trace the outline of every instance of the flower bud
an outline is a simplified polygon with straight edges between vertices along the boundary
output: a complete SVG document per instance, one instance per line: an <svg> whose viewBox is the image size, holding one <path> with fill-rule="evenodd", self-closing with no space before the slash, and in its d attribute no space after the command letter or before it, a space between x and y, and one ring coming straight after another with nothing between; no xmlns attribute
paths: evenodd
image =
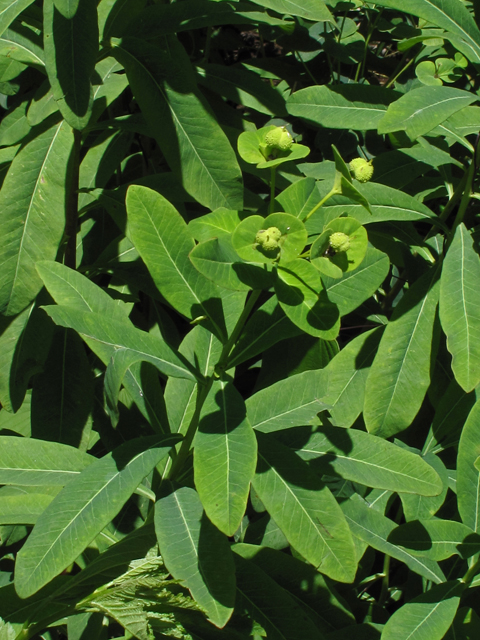
<svg viewBox="0 0 480 640"><path fill-rule="evenodd" d="M292 137L285 127L276 127L276 128L268 132L265 137L265 143L271 148L283 151L288 151L291 147L293 143L293 139Z"/></svg>
<svg viewBox="0 0 480 640"><path fill-rule="evenodd" d="M350 240L349 236L342 232L336 232L331 234L329 238L329 244L332 249L337 253L343 253L347 251L350 247Z"/></svg>
<svg viewBox="0 0 480 640"><path fill-rule="evenodd" d="M265 230L259 230L256 235L255 241L263 250L268 251L275 250L278 246L278 242L282 234L280 230L276 227L270 227Z"/></svg>
<svg viewBox="0 0 480 640"><path fill-rule="evenodd" d="M349 167L355 178L357 181L364 183L368 182L373 176L373 167L371 162L359 157L354 159L349 163Z"/></svg>

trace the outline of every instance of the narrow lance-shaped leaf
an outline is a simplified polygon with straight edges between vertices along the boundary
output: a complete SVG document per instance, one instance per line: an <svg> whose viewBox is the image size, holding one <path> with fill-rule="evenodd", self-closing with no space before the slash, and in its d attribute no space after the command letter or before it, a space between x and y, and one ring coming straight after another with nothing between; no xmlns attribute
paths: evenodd
<svg viewBox="0 0 480 640"><path fill-rule="evenodd" d="M301 444L306 434L299 429L286 434L290 446L299 446L298 453L303 459L312 461L311 466L321 474L329 474L333 472L343 478L371 487L405 493L425 495L438 495L442 489L442 482L435 470L419 456L383 439L355 429L348 430L340 427L320 427L319 431L313 433L305 444Z"/></svg>
<svg viewBox="0 0 480 640"><path fill-rule="evenodd" d="M60 492L43 513L17 557L15 577L15 587L20 597L26 598L35 593L73 562L91 541L101 532L120 510L141 481L168 452L178 439L175 435L160 439L156 436L127 442L114 451L97 460Z"/></svg>
<svg viewBox="0 0 480 640"><path fill-rule="evenodd" d="M242 398L231 382L220 380L214 382L203 407L201 418L194 442L194 468L195 484L204 508L211 521L228 536L232 536L239 527L245 512L251 480L254 474L257 460L257 444L253 430L247 417L245 404Z"/></svg>
<svg viewBox="0 0 480 640"><path fill-rule="evenodd" d="M170 347L160 337L140 330L134 327L126 320L122 321L105 318L98 314L91 312L84 312L61 305L44 306L45 310L57 325L75 329L82 336L99 343L108 350L125 350L125 355L111 374L114 381L119 375L123 380L124 371L131 364L140 360L144 360L152 363L166 376L175 376L195 380L196 376L193 368L183 357ZM112 386L112 390L118 384L118 380Z"/></svg>
<svg viewBox="0 0 480 640"><path fill-rule="evenodd" d="M395 309L390 322L386 328L366 383L364 417L368 431L386 438L407 428L419 410L430 382L430 359L434 323L439 291L438 269L426 273L409 289Z"/></svg>
<svg viewBox="0 0 480 640"><path fill-rule="evenodd" d="M480 536L467 526L458 522L438 519L418 520L409 522L394 529L389 536L389 542L406 548L418 555L438 561L444 560L456 554L465 559L470 557L480 551Z"/></svg>
<svg viewBox="0 0 480 640"><path fill-rule="evenodd" d="M58 305L63 305L77 309L82 312L93 312L100 316L118 320L120 324L109 322L109 329L117 327L116 333L110 334L111 343L89 338L83 333L82 337L89 346L104 363L108 363L114 351L124 338L123 327L127 326L129 330L137 331L127 317L121 303L111 298L108 293L86 277L78 272L56 262L43 262L37 264L37 270L50 293ZM152 425L154 429L161 433L168 431L168 422L164 417L163 397L158 392L156 383L148 384L153 378L147 373L145 382L145 365L138 363L133 365L127 371L123 381L128 392L144 416ZM154 343L157 338L153 337Z"/></svg>
<svg viewBox="0 0 480 640"><path fill-rule="evenodd" d="M475 464L480 452L480 401L477 401L470 412L463 428L458 446L457 465L457 491L458 509L463 523L476 532L480 532L480 473Z"/></svg>
<svg viewBox="0 0 480 640"><path fill-rule="evenodd" d="M66 11L63 16L56 4L58 0L44 0L44 42L46 67L54 97L64 118L73 128L81 130L87 125L91 115L93 100L93 91L91 83L91 76L95 67L98 50L98 28L96 0L81 0L76 10ZM73 5L61 0L62 5Z"/></svg>
<svg viewBox="0 0 480 640"><path fill-rule="evenodd" d="M404 605L390 617L382 633L382 640L422 640L426 637L430 640L441 640L445 635L453 621L460 602L460 596L466 585L454 580L435 586L430 590Z"/></svg>
<svg viewBox="0 0 480 640"><path fill-rule="evenodd" d="M18 15L26 8L33 3L34 0L0 0L0 35L4 32Z"/></svg>
<svg viewBox="0 0 480 640"><path fill-rule="evenodd" d="M0 484L5 485L34 486L63 486L74 478L95 459L74 447L59 443L12 436L0 436Z"/></svg>
<svg viewBox="0 0 480 640"><path fill-rule="evenodd" d="M213 116L207 103L198 90L189 58L175 36L166 36L161 48L136 38L127 38L114 43L113 54L125 68L131 87L151 131L173 171L181 181L184 188L202 204L213 210L222 206L233 209L241 209L243 205L240 170L234 152L225 135Z"/></svg>
<svg viewBox="0 0 480 640"><path fill-rule="evenodd" d="M64 121L48 129L26 144L18 153L12 162L0 192L0 311L7 315L15 315L24 309L35 297L43 284L35 271L35 263L39 260L51 260L55 258L65 225L65 196L68 164L73 142L72 130Z"/></svg>
<svg viewBox="0 0 480 640"><path fill-rule="evenodd" d="M235 600L235 569L228 539L210 521L206 516L196 490L186 487L175 488L168 483L155 506L155 527L161 554L166 566L174 578L182 581L200 606L206 611L209 618L217 627L223 627L231 616Z"/></svg>
<svg viewBox="0 0 480 640"><path fill-rule="evenodd" d="M253 428L266 433L310 423L318 413L328 407L322 400L327 388L327 377L322 369L306 371L290 377L257 392L246 401L247 414Z"/></svg>
<svg viewBox="0 0 480 640"><path fill-rule="evenodd" d="M377 4L382 7L386 7L420 17L435 25L442 27L446 31L456 35L461 42L456 46L473 62L480 62L480 33L472 15L464 5L453 0L380 0Z"/></svg>
<svg viewBox="0 0 480 640"><path fill-rule="evenodd" d="M455 235L446 255L442 271L440 290L440 318L443 329L447 337L447 347L452 355L452 370L459 385L468 392L475 388L480 381L480 297L478 287L480 276L480 259L473 247L473 240L462 222L456 229Z"/></svg>
<svg viewBox="0 0 480 640"><path fill-rule="evenodd" d="M287 538L289 542L305 559L317 567L319 571L340 582L352 582L356 572L355 549L351 533L338 504L331 492L295 453L274 439L271 435L256 432L259 445L258 467L252 485L265 507Z"/></svg>
<svg viewBox="0 0 480 640"><path fill-rule="evenodd" d="M220 291L215 284L197 271L189 259L189 253L194 248L195 243L183 219L174 207L160 194L148 188L134 185L127 192L127 204L128 220L127 233L144 261L160 292L175 309L191 320L201 316L210 318L215 333L220 340L226 333L220 299Z"/></svg>
<svg viewBox="0 0 480 640"><path fill-rule="evenodd" d="M401 96L396 92L382 87L360 84L344 84L335 86L324 85L308 87L292 93L287 101L287 109L289 113L317 126L326 128L364 130L376 129L379 122L384 116L389 104Z"/></svg>
<svg viewBox="0 0 480 640"><path fill-rule="evenodd" d="M385 115L378 124L378 133L386 133L404 130L409 137L413 140L429 132L453 114L474 102L478 98L471 93L463 90L443 86L439 87L425 86L411 90L389 106Z"/></svg>
<svg viewBox="0 0 480 640"><path fill-rule="evenodd" d="M408 550L389 543L387 539L396 526L394 522L369 506L358 494L354 494L348 501L342 503L342 509L353 534L375 549L405 563L414 572L436 583L445 582L445 576L436 562L426 558L420 558Z"/></svg>
<svg viewBox="0 0 480 640"><path fill-rule="evenodd" d="M327 365L326 372L328 379L328 388L323 400L329 406L329 411L333 424L337 426L347 428L351 427L363 409L366 381L382 335L382 327L366 332L358 336L346 345Z"/></svg>

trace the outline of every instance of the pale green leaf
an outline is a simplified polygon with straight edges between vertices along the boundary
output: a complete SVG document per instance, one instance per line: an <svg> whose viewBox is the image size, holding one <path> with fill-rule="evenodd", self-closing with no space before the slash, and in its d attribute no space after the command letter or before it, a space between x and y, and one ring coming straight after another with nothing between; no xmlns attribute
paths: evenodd
<svg viewBox="0 0 480 640"><path fill-rule="evenodd" d="M266 433L311 423L318 413L328 407L322 400L327 388L327 377L323 369L307 371L287 378L257 392L246 401L247 415L253 428Z"/></svg>
<svg viewBox="0 0 480 640"><path fill-rule="evenodd" d="M378 351L370 370L366 385L365 395L364 418L368 431L384 437L388 437L405 429L409 426L420 408L430 382L430 357L432 346L432 337L439 290L438 273L435 268L423 275L407 292L396 307L382 337Z"/></svg>
<svg viewBox="0 0 480 640"><path fill-rule="evenodd" d="M457 491L458 509L463 523L476 532L480 532L480 472L475 466L475 462L480 454L480 403L478 400L470 412L463 428L458 446L457 467Z"/></svg>
<svg viewBox="0 0 480 640"><path fill-rule="evenodd" d="M7 315L13 315L24 309L34 298L41 289L42 283L35 270L35 262L55 258L64 228L65 220L65 200L67 168L73 142L72 130L64 121L48 129L29 142L15 155L0 192L0 306L1 311Z"/></svg>
<svg viewBox="0 0 480 640"><path fill-rule="evenodd" d="M196 490L186 487L176 488L168 484L155 506L155 527L161 553L166 566L173 577L181 581L190 591L194 599L206 612L211 621L218 627L223 627L232 614L235 598L235 580L233 559L227 538L214 526L206 516Z"/></svg>
<svg viewBox="0 0 480 640"><path fill-rule="evenodd" d="M259 442L258 464L256 473L252 484L261 501L293 547L322 573L341 582L350 582L354 580L356 569L355 550L351 533L338 504L330 491L321 481L295 453L275 440L271 435L257 431L256 435Z"/></svg>
<svg viewBox="0 0 480 640"><path fill-rule="evenodd" d="M232 536L238 528L245 513L250 485L255 469L257 458L257 445L254 433L246 414L245 404L242 398L231 382L219 380L214 382L203 406L199 427L194 440L194 470L195 484L204 508L210 520L226 535Z"/></svg>
<svg viewBox="0 0 480 640"><path fill-rule="evenodd" d="M17 556L15 579L15 587L20 597L26 598L35 593L73 562L95 536L99 534L115 516L143 479L168 452L177 441L176 435L161 439L156 436L127 442L113 452L93 462L71 483L65 486L39 518L26 543Z"/></svg>
<svg viewBox="0 0 480 640"><path fill-rule="evenodd" d="M459 385L468 392L477 386L480 381L480 297L478 287L480 276L480 259L473 246L473 240L462 222L457 228L455 234L444 261L442 272L440 288L440 318L443 329L447 337L447 347L452 355L452 370Z"/></svg>

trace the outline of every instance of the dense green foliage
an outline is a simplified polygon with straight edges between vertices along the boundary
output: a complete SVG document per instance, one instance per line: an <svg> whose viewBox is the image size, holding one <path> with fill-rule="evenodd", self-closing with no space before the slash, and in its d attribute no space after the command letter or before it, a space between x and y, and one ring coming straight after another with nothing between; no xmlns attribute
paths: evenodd
<svg viewBox="0 0 480 640"><path fill-rule="evenodd" d="M337 0L175 0L0 0L0 608L0 640L105 640L109 638L204 640L478 640L480 633L480 398L480 265L476 151L479 138L480 3L457 0L381 0L375 4Z"/></svg>

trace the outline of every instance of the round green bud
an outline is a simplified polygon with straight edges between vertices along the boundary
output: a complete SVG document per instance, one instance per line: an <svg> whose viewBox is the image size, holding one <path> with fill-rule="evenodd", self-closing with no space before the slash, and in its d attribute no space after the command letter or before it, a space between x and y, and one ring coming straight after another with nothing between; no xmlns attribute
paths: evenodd
<svg viewBox="0 0 480 640"><path fill-rule="evenodd" d="M359 157L354 159L349 163L349 167L354 176L359 182L366 183L372 178L373 174L373 167L371 162Z"/></svg>
<svg viewBox="0 0 480 640"><path fill-rule="evenodd" d="M275 250L278 246L278 242L281 237L282 233L277 227L271 227L265 230L259 230L256 235L255 241L263 250L268 251Z"/></svg>
<svg viewBox="0 0 480 640"><path fill-rule="evenodd" d="M293 143L293 139L292 137L285 127L277 127L267 133L265 137L265 144L272 148L277 150L286 151L290 149Z"/></svg>
<svg viewBox="0 0 480 640"><path fill-rule="evenodd" d="M343 253L347 251L350 247L350 240L349 236L342 232L336 232L331 234L329 238L329 244L332 249L337 253Z"/></svg>

